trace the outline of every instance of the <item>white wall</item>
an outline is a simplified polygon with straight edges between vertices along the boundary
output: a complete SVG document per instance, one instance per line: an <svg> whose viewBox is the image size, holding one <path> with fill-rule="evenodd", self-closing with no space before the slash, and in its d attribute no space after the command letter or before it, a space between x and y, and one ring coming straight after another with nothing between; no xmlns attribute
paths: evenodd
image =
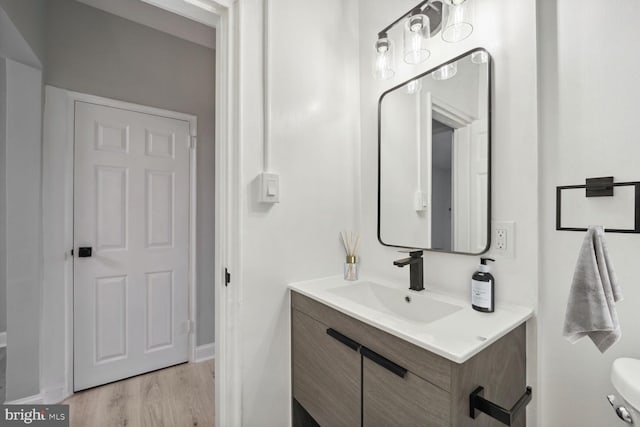
<svg viewBox="0 0 640 427"><path fill-rule="evenodd" d="M291 400L289 338L289 305L286 283L343 273L344 253L338 239L338 231L352 227L356 200L354 183L358 173L354 170L359 140L358 130L358 100L357 5L355 0L271 0L272 90L272 168L281 175L281 203L270 207L256 204L255 178L262 169L261 45L262 35L261 0L241 1L240 20L243 26L241 51L243 66L240 74L243 126L241 132L243 206L241 272L231 272L233 277L242 277L241 323L242 363L242 400L243 426L281 427L289 424Z"/></svg>
<svg viewBox="0 0 640 427"><path fill-rule="evenodd" d="M427 162L431 162L431 153L427 152L428 142L427 129L431 128L431 123L416 122L419 113L426 103L422 93L409 94L402 88L387 95L382 104L382 115L384 119L381 127L383 162L382 161L380 215L382 219L380 230L380 239L390 245L403 244L410 247L423 247L431 240L429 235L431 216L427 211L416 211L414 201L417 190L427 193L430 178L428 172L431 168Z"/></svg>
<svg viewBox="0 0 640 427"><path fill-rule="evenodd" d="M640 2L629 0L617 1L614 7L604 7L594 0L546 0L539 3L539 78L541 207L540 342L540 426L606 426L627 425L618 421L604 396L614 390L609 381L611 363L618 357L640 357L640 312L638 308L640 293L637 264L640 257L640 239L638 235L606 234L606 240L626 299L617 306L623 336L620 342L602 355L588 339L571 346L561 335L567 300L577 255L584 233L555 231L555 187L559 185L583 184L586 177L614 176L617 181L640 181L638 130L640 87L637 77L640 64L636 43L640 38ZM594 221L606 225L608 217Z"/></svg>
<svg viewBox="0 0 640 427"><path fill-rule="evenodd" d="M40 360L39 356L42 265L41 180L41 98L42 74L40 70L6 59L6 144L4 172L6 176L6 238L2 252L6 254L7 306L7 362L6 395L7 401L38 394L40 390L39 384Z"/></svg>
<svg viewBox="0 0 640 427"><path fill-rule="evenodd" d="M408 283L408 271L393 266L392 261L402 256L394 249L383 247L376 241L377 155L377 101L383 91L475 47L485 47L494 58L492 94L493 98L492 151L493 161L492 216L493 220L511 220L516 222L515 258L511 259L498 259L493 271L496 278L496 303L507 301L535 307L537 299L538 271L538 203L536 55L536 12L534 0L475 0L476 8L475 30L471 37L460 43L450 44L436 38L430 41L432 56L426 63L413 67L406 65L400 66L393 80L381 82L372 79L371 66L377 32L415 5L414 0L360 0L361 133L362 211L360 227L363 235L361 273L374 274ZM479 262L478 257L435 253L425 253L425 281L427 289L438 289L468 299L470 279ZM535 320L528 323L528 382L536 388L536 332ZM535 425L535 407L538 396L536 391L528 412L530 425ZM400 42L402 35L394 30L390 35Z"/></svg>

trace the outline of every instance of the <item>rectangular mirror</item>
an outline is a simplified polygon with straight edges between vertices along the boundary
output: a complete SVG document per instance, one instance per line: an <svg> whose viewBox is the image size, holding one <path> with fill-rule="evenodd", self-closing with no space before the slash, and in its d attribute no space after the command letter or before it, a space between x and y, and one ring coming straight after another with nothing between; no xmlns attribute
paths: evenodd
<svg viewBox="0 0 640 427"><path fill-rule="evenodd" d="M481 254L489 249L491 161L490 99L491 57L485 49L476 49L383 93L379 102L378 238L382 245L469 254Z"/></svg>

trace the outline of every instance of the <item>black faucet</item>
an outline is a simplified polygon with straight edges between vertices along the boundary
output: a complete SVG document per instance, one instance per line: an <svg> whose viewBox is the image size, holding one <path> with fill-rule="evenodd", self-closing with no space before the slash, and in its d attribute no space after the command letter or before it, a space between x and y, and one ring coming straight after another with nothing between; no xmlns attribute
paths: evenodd
<svg viewBox="0 0 640 427"><path fill-rule="evenodd" d="M403 267L406 265L410 265L410 285L409 289L417 291L421 291L424 290L423 279L423 257L422 259L423 251L421 250L409 252L410 257L398 260L393 262L394 266Z"/></svg>

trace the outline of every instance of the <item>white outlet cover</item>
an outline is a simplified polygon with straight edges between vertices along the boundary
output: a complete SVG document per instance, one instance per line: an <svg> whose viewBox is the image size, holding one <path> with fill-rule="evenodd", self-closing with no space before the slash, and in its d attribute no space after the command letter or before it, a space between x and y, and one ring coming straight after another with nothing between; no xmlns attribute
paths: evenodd
<svg viewBox="0 0 640 427"><path fill-rule="evenodd" d="M515 222L511 221L492 221L492 232L491 251L493 254L502 258L506 258L511 259L515 257ZM504 238L500 238L498 229L504 231L506 235ZM498 242L504 240L505 246L503 248L498 246Z"/></svg>

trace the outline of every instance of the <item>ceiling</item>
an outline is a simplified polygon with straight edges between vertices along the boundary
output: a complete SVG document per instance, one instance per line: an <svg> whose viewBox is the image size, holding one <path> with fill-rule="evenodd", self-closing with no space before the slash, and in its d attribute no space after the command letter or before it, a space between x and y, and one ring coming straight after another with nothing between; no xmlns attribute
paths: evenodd
<svg viewBox="0 0 640 427"><path fill-rule="evenodd" d="M211 18L203 19L199 18L208 13L185 2L184 4L178 3L181 7L174 13L169 12L153 5L148 0L75 0L87 5L172 35L191 42L210 48L215 50L215 30L214 26L218 18L212 14ZM192 19L185 17L185 15L191 17Z"/></svg>

